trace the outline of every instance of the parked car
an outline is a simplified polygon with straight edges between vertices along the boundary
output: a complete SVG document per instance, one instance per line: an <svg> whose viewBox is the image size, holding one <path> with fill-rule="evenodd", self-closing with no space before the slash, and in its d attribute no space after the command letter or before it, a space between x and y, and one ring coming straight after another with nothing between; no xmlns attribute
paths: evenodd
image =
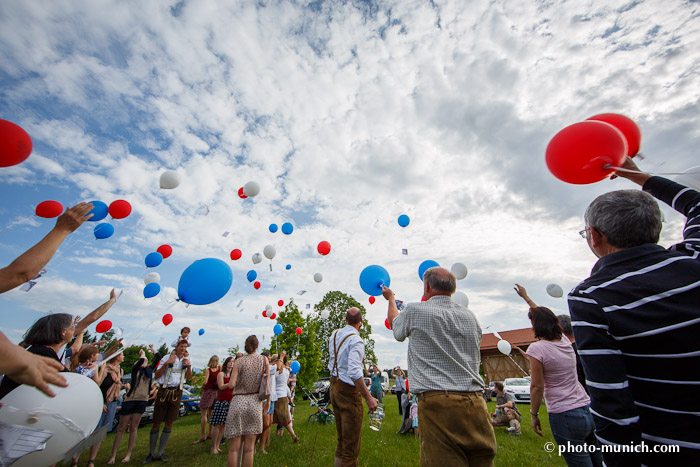
<svg viewBox="0 0 700 467"><path fill-rule="evenodd" d="M516 403L530 403L530 381L525 378L506 378L503 383L504 385L504 391L512 395Z"/></svg>
<svg viewBox="0 0 700 467"><path fill-rule="evenodd" d="M320 398L322 392L325 392L330 386L330 378L321 378L313 384L311 391L314 397ZM302 397L305 401L309 398L304 393Z"/></svg>

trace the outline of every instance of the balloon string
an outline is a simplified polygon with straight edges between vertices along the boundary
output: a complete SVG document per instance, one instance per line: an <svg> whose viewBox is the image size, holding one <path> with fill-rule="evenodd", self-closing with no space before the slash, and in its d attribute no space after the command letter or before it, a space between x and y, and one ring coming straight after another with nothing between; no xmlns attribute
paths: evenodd
<svg viewBox="0 0 700 467"><path fill-rule="evenodd" d="M691 175L700 174L700 171L692 172L678 172L656 173L649 173L635 170L627 169L621 167L617 167L610 164L606 164L603 168L603 170L613 170L627 173L640 174L654 175L661 176Z"/></svg>
<svg viewBox="0 0 700 467"><path fill-rule="evenodd" d="M508 355L508 356L519 369L523 372L525 376L529 376L529 374L519 366L517 362L513 359L511 355Z"/></svg>
<svg viewBox="0 0 700 467"><path fill-rule="evenodd" d="M12 406L3 403L3 408L11 412L17 413L34 417L39 414L51 416L55 418L65 425L69 429L79 434L84 438L87 438L94 430L85 431L70 419L65 417L59 413L45 408L39 408L34 410L30 413Z"/></svg>

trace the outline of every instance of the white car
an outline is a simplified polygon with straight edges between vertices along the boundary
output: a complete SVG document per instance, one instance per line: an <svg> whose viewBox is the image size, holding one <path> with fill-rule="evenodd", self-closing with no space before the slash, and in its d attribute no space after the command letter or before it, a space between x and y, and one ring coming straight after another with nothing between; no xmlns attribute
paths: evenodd
<svg viewBox="0 0 700 467"><path fill-rule="evenodd" d="M516 403L530 403L530 381L525 378L506 378L503 383L504 387L504 392L511 394Z"/></svg>

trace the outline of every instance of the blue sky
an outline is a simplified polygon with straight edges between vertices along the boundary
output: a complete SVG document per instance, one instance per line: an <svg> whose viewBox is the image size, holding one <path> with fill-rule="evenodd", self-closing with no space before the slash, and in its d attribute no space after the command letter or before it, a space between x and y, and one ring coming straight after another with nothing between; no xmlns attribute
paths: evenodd
<svg viewBox="0 0 700 467"><path fill-rule="evenodd" d="M516 281L527 287L535 301L565 313L565 300L548 297L544 286L556 282L567 291L587 275L596 260L578 234L586 205L600 192L633 187L624 179L574 187L554 179L543 162L547 141L561 128L601 112L625 113L636 121L643 132L641 167L654 173L679 172L698 165L700 52L697 2L624 1L548 2L515 1L215 2L24 2L12 0L0 3L0 117L23 126L33 138L34 152L22 165L0 169L0 260L4 265L41 238L54 222L33 216L35 204L52 198L66 205L92 200L128 199L134 210L130 218L114 221L115 236L96 241L88 224L69 238L31 291L12 290L0 298L1 329L15 342L37 318L50 311L84 315L107 299L112 286L125 292L107 317L124 330L126 339L141 343L174 338L181 326L207 330L191 349L197 366L252 334L271 336L273 322L259 316L264 306L294 297L301 306L317 303L328 290L343 290L367 305L381 366L393 366L397 358L405 363L406 343L396 343L383 325L387 307L381 298L371 307L357 280L365 265L380 264L391 273L393 290L405 301L419 300L423 289L416 270L423 260L432 259L447 267L463 261L470 273L459 285L486 332L527 327L526 310L511 288ZM180 274L194 259L217 257L231 264L235 284L224 299L207 307L172 305ZM144 256L165 242L175 251L157 270L164 290L153 300L143 300ZM678 241L683 218L667 209L662 245ZM176 190L159 190L158 179L163 170L178 170L183 182ZM250 257L270 243L277 248L275 260L253 265ZM240 200L236 190L252 180L262 185L258 197ZM268 224L294 223L293 235L270 234ZM256 292L244 277L247 270L257 269L263 286ZM314 249L322 239L331 242L332 254L321 258ZM395 219L404 212L412 218L409 227L401 230ZM158 320L168 311L176 318L167 329ZM244 251L238 263L227 259L232 248ZM315 272L323 273L322 283L312 281Z"/></svg>

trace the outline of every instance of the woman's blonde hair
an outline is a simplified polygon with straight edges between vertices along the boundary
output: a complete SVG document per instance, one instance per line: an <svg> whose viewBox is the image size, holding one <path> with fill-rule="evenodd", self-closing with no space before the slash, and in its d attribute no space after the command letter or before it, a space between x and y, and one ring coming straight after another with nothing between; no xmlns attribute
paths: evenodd
<svg viewBox="0 0 700 467"><path fill-rule="evenodd" d="M212 355L214 356L211 356L207 365L210 368L215 368L219 366L219 357L216 355Z"/></svg>

